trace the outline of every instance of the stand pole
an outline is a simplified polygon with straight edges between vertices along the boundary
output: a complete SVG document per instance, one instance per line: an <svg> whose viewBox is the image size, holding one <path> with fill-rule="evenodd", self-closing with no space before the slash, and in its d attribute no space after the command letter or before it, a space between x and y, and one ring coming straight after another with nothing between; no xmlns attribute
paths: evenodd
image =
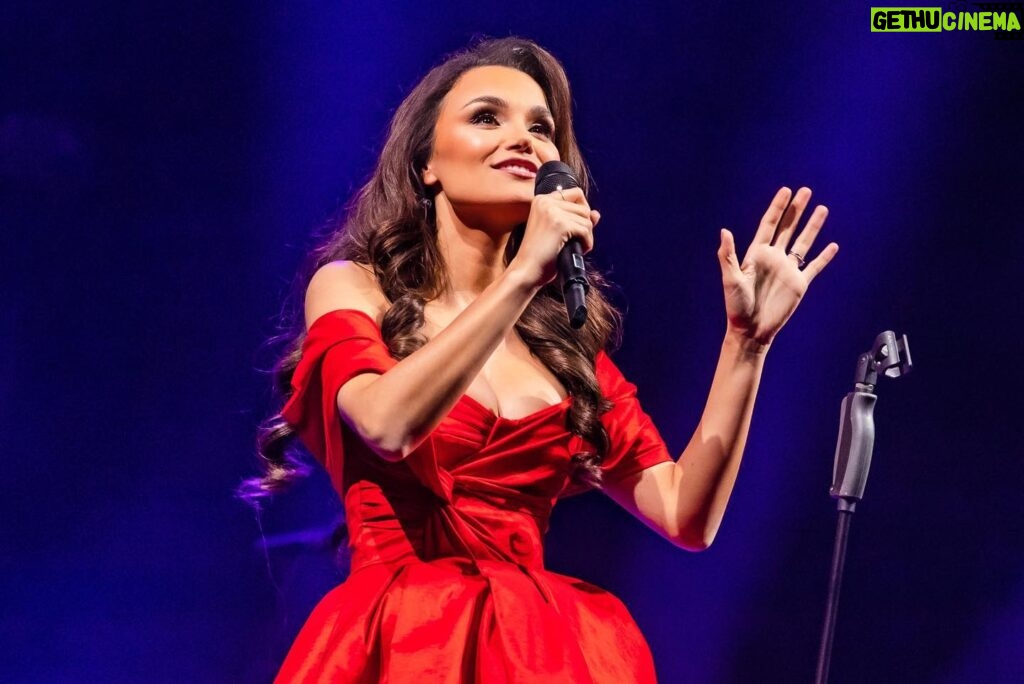
<svg viewBox="0 0 1024 684"><path fill-rule="evenodd" d="M853 512L852 508L847 511L841 508L838 513L838 517L830 575L828 599L826 608L815 679L815 684L826 684L828 679L842 576L845 560L848 535Z"/></svg>

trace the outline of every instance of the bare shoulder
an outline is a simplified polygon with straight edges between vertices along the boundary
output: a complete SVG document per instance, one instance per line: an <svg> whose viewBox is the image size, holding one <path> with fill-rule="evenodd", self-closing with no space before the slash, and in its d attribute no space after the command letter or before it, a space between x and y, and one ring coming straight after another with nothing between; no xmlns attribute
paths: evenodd
<svg viewBox="0 0 1024 684"><path fill-rule="evenodd" d="M378 322L387 307L387 302L369 266L350 261L339 260L327 263L318 269L311 279L306 291L305 300L305 321L308 328L314 321L327 312L342 309L353 309L362 311Z"/></svg>

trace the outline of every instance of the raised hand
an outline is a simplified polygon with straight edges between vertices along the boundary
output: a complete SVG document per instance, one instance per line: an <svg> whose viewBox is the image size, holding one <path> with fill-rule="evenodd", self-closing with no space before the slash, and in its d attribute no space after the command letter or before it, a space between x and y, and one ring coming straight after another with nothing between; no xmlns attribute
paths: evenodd
<svg viewBox="0 0 1024 684"><path fill-rule="evenodd" d="M728 229L722 229L718 254L721 267L729 332L741 336L754 343L767 347L795 310L811 282L828 264L839 251L838 243L831 242L812 260L808 261L809 252L828 215L827 208L820 205L815 208L803 229L789 248L800 220L811 198L811 189L804 187L800 188L790 204L791 190L783 186L776 194L762 220L751 244L741 262L736 252L734 237Z"/></svg>

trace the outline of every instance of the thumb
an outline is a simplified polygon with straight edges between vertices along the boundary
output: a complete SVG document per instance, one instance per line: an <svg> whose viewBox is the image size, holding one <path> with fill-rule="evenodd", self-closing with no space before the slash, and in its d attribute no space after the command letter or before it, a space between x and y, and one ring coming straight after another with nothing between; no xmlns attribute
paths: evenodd
<svg viewBox="0 0 1024 684"><path fill-rule="evenodd" d="M720 263L724 266L731 263L738 265L738 259L736 258L734 238L731 232L727 228L722 228L720 232L720 245L718 252Z"/></svg>

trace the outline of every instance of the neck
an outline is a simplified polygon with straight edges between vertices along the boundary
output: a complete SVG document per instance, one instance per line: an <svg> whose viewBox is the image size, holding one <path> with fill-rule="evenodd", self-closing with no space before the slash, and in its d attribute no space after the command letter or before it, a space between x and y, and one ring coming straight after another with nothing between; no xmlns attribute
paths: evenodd
<svg viewBox="0 0 1024 684"><path fill-rule="evenodd" d="M449 284L447 289L438 299L438 304L455 306L461 309L470 303L505 271L504 256L507 243L515 224L509 222L491 223L470 216L468 212L455 210L442 193L435 197L438 243L447 268Z"/></svg>

